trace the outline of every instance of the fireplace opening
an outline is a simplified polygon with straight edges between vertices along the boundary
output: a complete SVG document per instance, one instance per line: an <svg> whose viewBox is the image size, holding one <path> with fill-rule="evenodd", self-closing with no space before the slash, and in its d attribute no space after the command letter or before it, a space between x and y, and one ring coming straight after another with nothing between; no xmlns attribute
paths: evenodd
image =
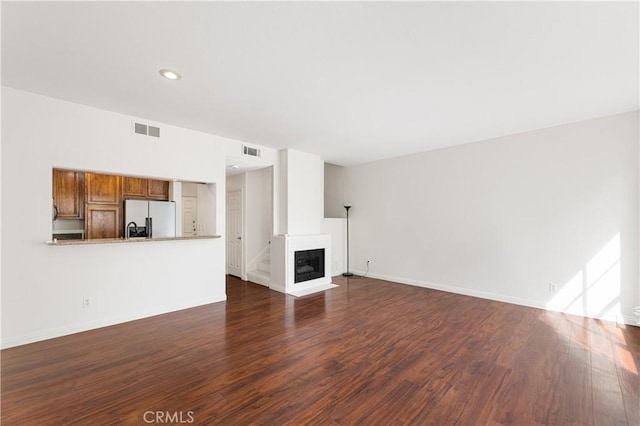
<svg viewBox="0 0 640 426"><path fill-rule="evenodd" d="M317 249L300 251L295 251L294 283L297 283L325 277L325 248L321 249Z"/></svg>

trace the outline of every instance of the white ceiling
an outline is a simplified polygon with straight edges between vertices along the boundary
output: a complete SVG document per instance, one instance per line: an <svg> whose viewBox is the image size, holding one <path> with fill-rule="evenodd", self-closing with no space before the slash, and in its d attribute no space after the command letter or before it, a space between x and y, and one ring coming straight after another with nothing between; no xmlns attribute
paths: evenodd
<svg viewBox="0 0 640 426"><path fill-rule="evenodd" d="M287 147L321 155L326 161L343 165L354 164L639 109L638 2L567 2L445 2L254 2L213 3L209 2L2 2L2 84L87 105L276 148ZM160 68L172 68L184 75L181 81L166 81L157 73Z"/></svg>
<svg viewBox="0 0 640 426"><path fill-rule="evenodd" d="M226 176L228 177L269 167L271 166L258 160L254 160L248 157L232 157L230 156L226 158Z"/></svg>

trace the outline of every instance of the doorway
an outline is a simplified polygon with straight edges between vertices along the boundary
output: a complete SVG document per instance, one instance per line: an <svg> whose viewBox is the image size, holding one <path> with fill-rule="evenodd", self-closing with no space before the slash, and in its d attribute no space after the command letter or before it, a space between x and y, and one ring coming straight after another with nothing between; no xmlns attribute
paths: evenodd
<svg viewBox="0 0 640 426"><path fill-rule="evenodd" d="M197 235L197 197L187 196L182 196L182 235Z"/></svg>
<svg viewBox="0 0 640 426"><path fill-rule="evenodd" d="M227 192L226 206L227 216L226 220L227 226L227 245L226 249L227 255L227 273L240 278L242 277L243 253L242 247L243 213L242 190Z"/></svg>

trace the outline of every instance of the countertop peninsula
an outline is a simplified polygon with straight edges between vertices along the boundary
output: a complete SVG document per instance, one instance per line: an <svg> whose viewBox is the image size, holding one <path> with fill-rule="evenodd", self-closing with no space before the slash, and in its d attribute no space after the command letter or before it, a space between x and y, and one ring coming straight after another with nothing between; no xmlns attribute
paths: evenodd
<svg viewBox="0 0 640 426"><path fill-rule="evenodd" d="M64 240L50 241L45 244L55 246L86 245L105 244L117 244L146 243L150 243L164 241L174 241L195 240L212 239L221 238L221 235L195 235L191 236L170 237L148 238L131 238L127 239L123 238L94 239L78 240Z"/></svg>

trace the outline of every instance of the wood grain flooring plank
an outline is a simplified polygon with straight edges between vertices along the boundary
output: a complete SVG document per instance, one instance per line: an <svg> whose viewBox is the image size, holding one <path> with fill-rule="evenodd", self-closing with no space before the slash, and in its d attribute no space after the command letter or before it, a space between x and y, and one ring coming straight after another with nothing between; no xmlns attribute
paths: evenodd
<svg viewBox="0 0 640 426"><path fill-rule="evenodd" d="M226 301L27 345L1 351L2 425L114 424L141 425L148 413L191 415L195 425L316 425L569 424L592 425L601 423L638 424L638 410L633 406L639 397L637 368L640 362L640 329L582 318L367 278L333 277L339 288L297 299L229 276Z"/></svg>
<svg viewBox="0 0 640 426"><path fill-rule="evenodd" d="M620 385L628 424L635 425L640 425L640 342L635 334L631 334L625 333L628 326L605 323L610 333L616 336L616 340L612 342L614 355L616 362L616 368Z"/></svg>
<svg viewBox="0 0 640 426"><path fill-rule="evenodd" d="M616 363L616 356L608 332L599 319L588 323L586 327L590 335L589 340L589 347L591 354L591 360L592 372L591 376L593 393L594 421L598 424L604 424L609 422L613 424L625 424L627 420L624 405L624 400L622 396Z"/></svg>

